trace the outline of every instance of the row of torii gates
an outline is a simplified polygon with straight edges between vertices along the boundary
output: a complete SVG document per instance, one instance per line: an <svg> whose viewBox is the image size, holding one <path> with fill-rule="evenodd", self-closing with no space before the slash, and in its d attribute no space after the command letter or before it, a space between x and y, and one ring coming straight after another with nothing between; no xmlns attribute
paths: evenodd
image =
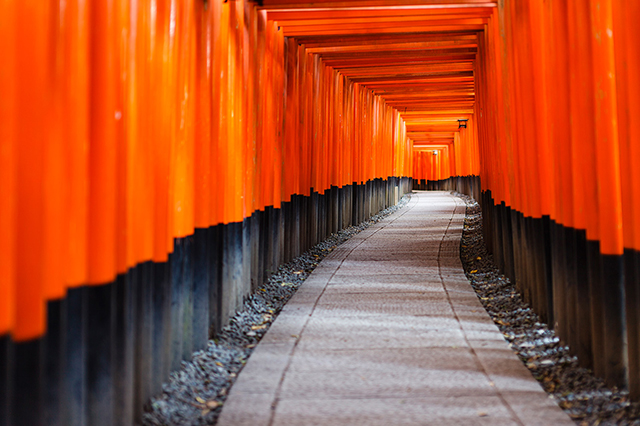
<svg viewBox="0 0 640 426"><path fill-rule="evenodd" d="M628 386L634 398L640 397L640 200L640 134L633 117L639 117L640 3L609 0L351 0L235 0L54 0L43 3L0 1L0 316L0 424L115 424L132 420L179 362L204 345L270 271L338 229L360 221L393 203L412 188L455 189L482 201L486 236L497 261L541 316L552 325L585 365L614 385Z"/></svg>

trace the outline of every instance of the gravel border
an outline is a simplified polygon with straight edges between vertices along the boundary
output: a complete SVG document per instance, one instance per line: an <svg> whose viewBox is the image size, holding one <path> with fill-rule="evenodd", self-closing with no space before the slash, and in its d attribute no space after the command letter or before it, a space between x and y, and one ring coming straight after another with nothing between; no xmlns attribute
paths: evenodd
<svg viewBox="0 0 640 426"><path fill-rule="evenodd" d="M171 373L169 381L163 385L163 393L150 401L145 408L141 423L146 426L193 425L215 425L229 390L254 349L282 308L322 259L338 246L355 235L405 206L410 201L410 195L405 195L398 204L382 211L356 226L352 226L330 236L325 240L285 265L279 267L278 272L272 275L267 282L246 300L242 310L235 314L217 338L209 341L206 349L194 353L192 361L182 363L182 369Z"/></svg>
<svg viewBox="0 0 640 426"><path fill-rule="evenodd" d="M496 266L484 242L482 228L482 213L479 204L469 196L457 193L452 193L466 202L466 213L461 244L461 258L466 275L482 303L514 351L549 395L556 399L560 407L580 426L595 425L640 425L640 403L630 402L628 392L615 388L607 387L602 379L595 377L591 371L579 366L577 358L571 355L568 346L563 346L553 330L543 323L523 299L509 279L502 275Z"/></svg>

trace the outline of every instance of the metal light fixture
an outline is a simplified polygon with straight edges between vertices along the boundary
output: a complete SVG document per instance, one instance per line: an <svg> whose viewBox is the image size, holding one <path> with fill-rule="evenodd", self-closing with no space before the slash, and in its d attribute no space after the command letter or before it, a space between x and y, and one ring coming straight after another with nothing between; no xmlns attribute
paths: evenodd
<svg viewBox="0 0 640 426"><path fill-rule="evenodd" d="M468 119L458 119L459 127L457 128L467 128L467 123Z"/></svg>

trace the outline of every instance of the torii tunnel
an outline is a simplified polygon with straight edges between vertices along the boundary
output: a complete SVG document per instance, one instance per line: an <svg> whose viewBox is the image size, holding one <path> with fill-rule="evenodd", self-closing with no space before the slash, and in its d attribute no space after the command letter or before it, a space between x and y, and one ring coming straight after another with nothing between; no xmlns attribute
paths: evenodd
<svg viewBox="0 0 640 426"><path fill-rule="evenodd" d="M0 10L0 425L91 425L132 424L166 377L222 327L246 297L276 268L343 227L356 224L394 203L413 188L457 190L481 200L486 238L498 265L584 364L611 384L629 388L634 399L640 397L640 200L640 132L634 122L640 115L640 2L608 0L297 0L54 0L38 2L2 0Z"/></svg>

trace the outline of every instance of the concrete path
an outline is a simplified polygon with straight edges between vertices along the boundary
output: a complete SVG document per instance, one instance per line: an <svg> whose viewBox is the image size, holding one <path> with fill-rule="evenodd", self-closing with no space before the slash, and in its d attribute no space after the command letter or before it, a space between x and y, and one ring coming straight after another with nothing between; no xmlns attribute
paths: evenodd
<svg viewBox="0 0 640 426"><path fill-rule="evenodd" d="M322 261L282 311L254 352L233 386L218 423L225 426L388 425L575 425L568 416L549 398L512 351L480 303L464 274L459 257L459 245L465 211L464 202L444 192L420 192L413 195L407 206L343 244Z"/></svg>

